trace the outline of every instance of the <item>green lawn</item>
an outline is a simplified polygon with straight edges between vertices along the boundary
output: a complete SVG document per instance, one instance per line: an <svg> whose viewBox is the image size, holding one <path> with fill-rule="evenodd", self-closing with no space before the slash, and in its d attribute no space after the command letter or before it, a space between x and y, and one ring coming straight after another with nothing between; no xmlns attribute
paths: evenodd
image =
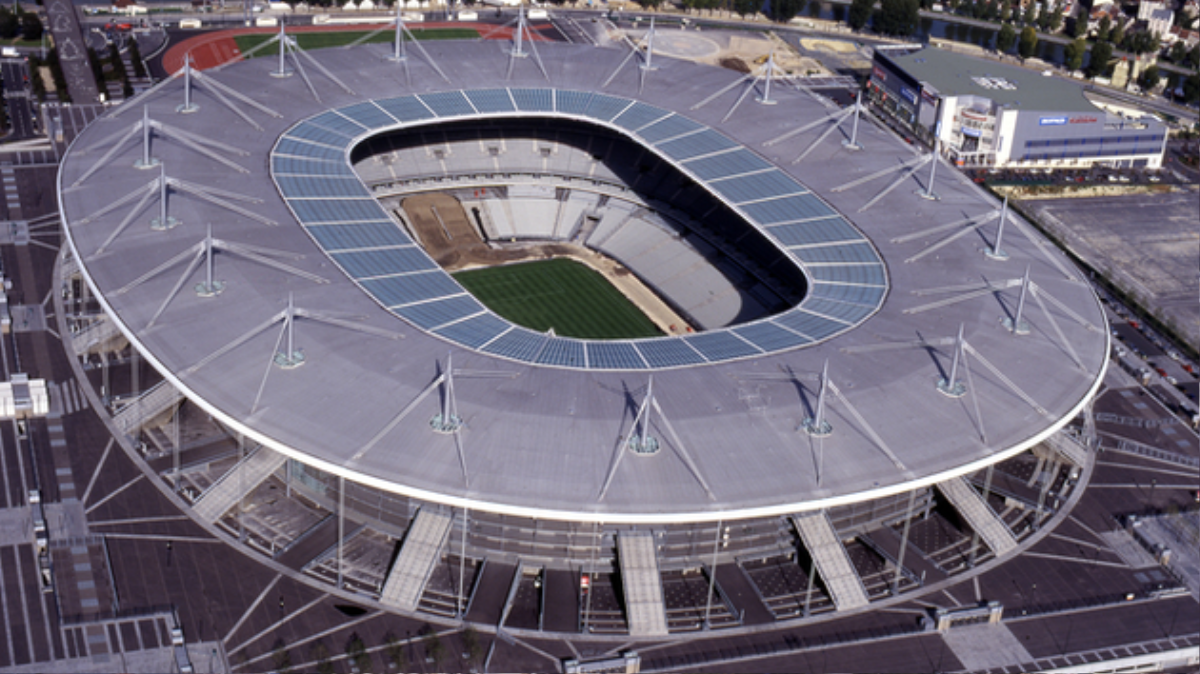
<svg viewBox="0 0 1200 674"><path fill-rule="evenodd" d="M626 339L658 336L662 334L650 320L601 275L583 264L567 259L553 259L459 272L453 276L478 299L496 313L514 323L542 332L552 328L561 336L596 339Z"/></svg>
<svg viewBox="0 0 1200 674"><path fill-rule="evenodd" d="M290 33L291 37L295 38L302 49L311 50L348 45L366 34L370 31L319 31ZM462 28L437 28L431 29L409 28L414 37L420 40L449 39L472 39L480 37L477 30ZM238 35L234 37L235 43L242 54L274 37L274 33ZM390 29L383 31L369 39L367 43L386 43L394 40L394 30ZM259 56L268 53L277 54L277 48L273 47L263 51L256 52L253 56Z"/></svg>

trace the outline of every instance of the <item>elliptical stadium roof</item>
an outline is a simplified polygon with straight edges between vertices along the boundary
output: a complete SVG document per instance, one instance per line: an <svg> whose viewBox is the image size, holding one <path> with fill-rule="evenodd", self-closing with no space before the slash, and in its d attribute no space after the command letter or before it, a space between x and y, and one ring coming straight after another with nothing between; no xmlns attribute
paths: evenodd
<svg viewBox="0 0 1200 674"><path fill-rule="evenodd" d="M982 251L994 242L997 202L944 166L932 187L940 200L922 199L924 170L887 189L917 157L911 147L865 121L858 132L865 150L852 152L831 140L794 163L824 129L788 133L837 111L800 89L775 87L775 106L746 99L724 120L742 88L696 106L740 77L731 71L660 58L641 92L633 65L601 87L626 54L620 50L541 43L548 81L530 59L519 61L506 81L506 56L495 42L432 42L425 46L450 81L410 55L411 81L380 45L313 52L346 86L312 72L316 98L301 77L273 78L274 59L247 60L205 76L260 103L234 112L214 85L197 88L198 112L181 115L182 79L162 86L143 100L151 120L172 130L155 135L151 151L171 185L168 216L181 224L162 232L150 227L156 172L138 169L139 142L112 149L139 119L140 109L118 109L84 131L65 156L59 178L60 208L71 249L102 306L145 357L195 403L234 429L293 458L363 483L431 502L539 518L624 522L727 520L796 512L873 498L952 478L1025 450L1065 424L1095 393L1107 362L1108 334L1101 307L1085 279L1058 250L1010 213L1003 245L1009 259L990 259ZM525 114L595 120L628 135L703 184L708 176L665 146L673 139L702 133L768 176L775 192L743 196L708 186L715 195L768 233L775 221L754 214L748 204L795 198L830 209L841 236L865 236L872 245L855 247L884 259L805 256L829 248L828 241L782 242L810 279L810 295L798 308L759 322L689 338L737 345L733 351L687 347L703 357L690 365L642 358L584 370L579 361L551 366L499 354L437 326L444 324L365 291L333 237L323 238L313 216L372 233L427 273L439 293L473 303L395 227L350 170L348 147L374 133L413 124ZM813 309L830 262L878 269L869 279L830 278L864 294L832 299L858 312L844 317ZM663 448L650 457L631 453L624 443L653 374L652 432ZM464 425L458 434L435 434L429 420L442 409L440 378L453 354L454 398ZM820 439L798 429L816 406L821 368L827 361L831 380L825 403L832 434ZM275 368L290 296L296 308L295 347L305 354L303 367ZM194 294L209 227L217 242L213 274L225 285L217 295ZM965 344L958 375L968 391L961 399L941 395L935 384L949 373L960 324ZM1001 323L1014 312L1027 266L1031 283L1024 315L1031 333L1017 336ZM787 316L824 315L839 327L821 336L788 327ZM249 153L220 160L194 149L201 138ZM563 106L566 100L614 100L609 117ZM646 121L621 125L620 115L637 109ZM560 339L564 350L587 351L579 340ZM418 103L428 112L417 118L400 112ZM653 136L657 123L680 127ZM679 337L643 342L678 345Z"/></svg>

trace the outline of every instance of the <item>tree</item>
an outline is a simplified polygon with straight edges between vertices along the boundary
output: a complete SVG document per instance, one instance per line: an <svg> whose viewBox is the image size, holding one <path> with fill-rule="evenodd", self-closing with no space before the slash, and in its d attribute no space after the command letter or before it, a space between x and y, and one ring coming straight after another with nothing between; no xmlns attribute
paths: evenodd
<svg viewBox="0 0 1200 674"><path fill-rule="evenodd" d="M1064 64L1069 71L1073 72L1081 69L1087 52L1087 42L1082 38L1078 38L1064 48Z"/></svg>
<svg viewBox="0 0 1200 674"><path fill-rule="evenodd" d="M748 15L756 14L762 8L762 0L734 0L733 5L733 11L743 18Z"/></svg>
<svg viewBox="0 0 1200 674"><path fill-rule="evenodd" d="M1184 81L1182 85L1185 103L1191 104L1196 103L1200 103L1200 74L1196 73L1191 73Z"/></svg>
<svg viewBox="0 0 1200 674"><path fill-rule="evenodd" d="M879 32L890 35L909 35L915 32L917 21L919 17L919 0L881 0L881 6L876 27Z"/></svg>
<svg viewBox="0 0 1200 674"><path fill-rule="evenodd" d="M1013 9L1011 2L1005 0L1001 6L999 17L1000 21L1007 23L1012 19Z"/></svg>
<svg viewBox="0 0 1200 674"><path fill-rule="evenodd" d="M42 22L38 15L32 12L22 13L20 24L21 37L25 40L30 41L37 41L41 39L44 30Z"/></svg>
<svg viewBox="0 0 1200 674"><path fill-rule="evenodd" d="M1187 61L1192 68L1200 68L1200 43L1197 43L1189 53Z"/></svg>
<svg viewBox="0 0 1200 674"><path fill-rule="evenodd" d="M371 663L370 656L367 652L365 644L356 632L351 634L350 638L346 645L346 655L358 672L368 672L371 668Z"/></svg>
<svg viewBox="0 0 1200 674"><path fill-rule="evenodd" d="M426 635L424 639L424 648L427 660L431 660L436 668L440 668L440 663L444 655L444 646L436 633L431 629Z"/></svg>
<svg viewBox="0 0 1200 674"><path fill-rule="evenodd" d="M857 31L865 27L870 18L874 5L874 0L852 0L848 11L847 22L850 28Z"/></svg>
<svg viewBox="0 0 1200 674"><path fill-rule="evenodd" d="M390 669L394 669L400 671L405 671L409 668L404 644L394 635L390 633L385 636L385 653Z"/></svg>
<svg viewBox="0 0 1200 674"><path fill-rule="evenodd" d="M1149 65L1141 74L1138 79L1138 85L1145 91L1151 91L1159 84L1160 78L1159 68L1155 65Z"/></svg>
<svg viewBox="0 0 1200 674"><path fill-rule="evenodd" d="M1063 6L1060 2L1051 13L1047 22L1047 27L1050 33L1059 31L1062 27L1064 19Z"/></svg>
<svg viewBox="0 0 1200 674"><path fill-rule="evenodd" d="M1122 21L1119 21L1113 30L1109 41L1116 45L1120 45L1125 40L1126 30L1126 22Z"/></svg>
<svg viewBox="0 0 1200 674"><path fill-rule="evenodd" d="M1071 37L1076 39L1085 37L1087 30L1087 23L1086 14L1083 16L1076 16L1072 18L1070 33Z"/></svg>
<svg viewBox="0 0 1200 674"><path fill-rule="evenodd" d="M1168 57L1170 61L1176 64L1182 64L1187 58L1187 50L1186 43L1181 40L1178 40L1172 44L1168 54Z"/></svg>
<svg viewBox="0 0 1200 674"><path fill-rule="evenodd" d="M1112 29L1112 20L1108 15L1104 15L1100 20L1097 27L1096 38L1096 42L1104 42L1110 40Z"/></svg>
<svg viewBox="0 0 1200 674"><path fill-rule="evenodd" d="M1021 32L1018 44L1018 54L1023 59L1029 59L1035 52L1038 41L1037 31L1031 26L1026 26Z"/></svg>
<svg viewBox="0 0 1200 674"><path fill-rule="evenodd" d="M1108 70L1108 62L1112 58L1113 48L1112 44L1108 42L1098 42L1092 48L1088 64L1085 70L1085 75L1090 78L1100 77L1106 74Z"/></svg>
<svg viewBox="0 0 1200 674"><path fill-rule="evenodd" d="M1014 28L1009 24L1004 24L998 32L997 41L997 51L1004 53L1009 53L1016 42L1016 33Z"/></svg>
<svg viewBox="0 0 1200 674"><path fill-rule="evenodd" d="M769 7L769 15L772 20L781 23L786 23L799 14L803 9L806 0L770 0Z"/></svg>
<svg viewBox="0 0 1200 674"><path fill-rule="evenodd" d="M1033 25L1037 16L1038 8L1037 4L1034 0L1030 0L1024 11L1022 21L1023 25Z"/></svg>
<svg viewBox="0 0 1200 674"><path fill-rule="evenodd" d="M0 8L0 38L7 39L15 38L18 34L20 29L20 25L18 17L7 8Z"/></svg>

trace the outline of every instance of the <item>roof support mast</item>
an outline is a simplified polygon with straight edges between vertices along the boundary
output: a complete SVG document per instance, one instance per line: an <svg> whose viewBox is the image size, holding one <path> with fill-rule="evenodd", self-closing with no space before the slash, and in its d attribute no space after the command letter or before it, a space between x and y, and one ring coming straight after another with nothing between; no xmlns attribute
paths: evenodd
<svg viewBox="0 0 1200 674"><path fill-rule="evenodd" d="M151 141L151 126L148 113L148 106L143 105L143 118L141 123L143 139L142 157L134 164L136 168L146 169L160 164L157 159L150 157Z"/></svg>
<svg viewBox="0 0 1200 674"><path fill-rule="evenodd" d="M957 380L957 375L960 358L963 351L963 333L964 327L961 322L955 343L952 364L948 379L941 379L937 385L938 390L949 397L956 398L963 396L965 393L965 386Z"/></svg>
<svg viewBox="0 0 1200 674"><path fill-rule="evenodd" d="M651 375L647 387L647 391L633 423L632 432L627 443L630 449L637 454L655 454L659 449L659 441L650 435L651 407L653 400L653 379Z"/></svg>
<svg viewBox="0 0 1200 674"><path fill-rule="evenodd" d="M993 245L985 250L985 255L991 259L1000 260L1006 260L1010 256L1001 247L1005 224L1008 212L1008 197L1005 196L1001 212L995 240Z"/></svg>

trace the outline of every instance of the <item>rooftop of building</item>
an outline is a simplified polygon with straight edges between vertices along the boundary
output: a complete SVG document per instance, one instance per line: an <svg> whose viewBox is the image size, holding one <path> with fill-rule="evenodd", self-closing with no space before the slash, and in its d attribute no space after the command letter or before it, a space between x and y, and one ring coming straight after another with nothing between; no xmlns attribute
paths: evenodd
<svg viewBox="0 0 1200 674"><path fill-rule="evenodd" d="M987 60L972 58L958 53L927 47L919 50L881 50L877 52L916 79L924 83L944 96L975 96L990 99L1000 106L1012 109L1053 112L1100 112L1084 95L1082 85L1059 78L1046 76L1041 72Z"/></svg>

